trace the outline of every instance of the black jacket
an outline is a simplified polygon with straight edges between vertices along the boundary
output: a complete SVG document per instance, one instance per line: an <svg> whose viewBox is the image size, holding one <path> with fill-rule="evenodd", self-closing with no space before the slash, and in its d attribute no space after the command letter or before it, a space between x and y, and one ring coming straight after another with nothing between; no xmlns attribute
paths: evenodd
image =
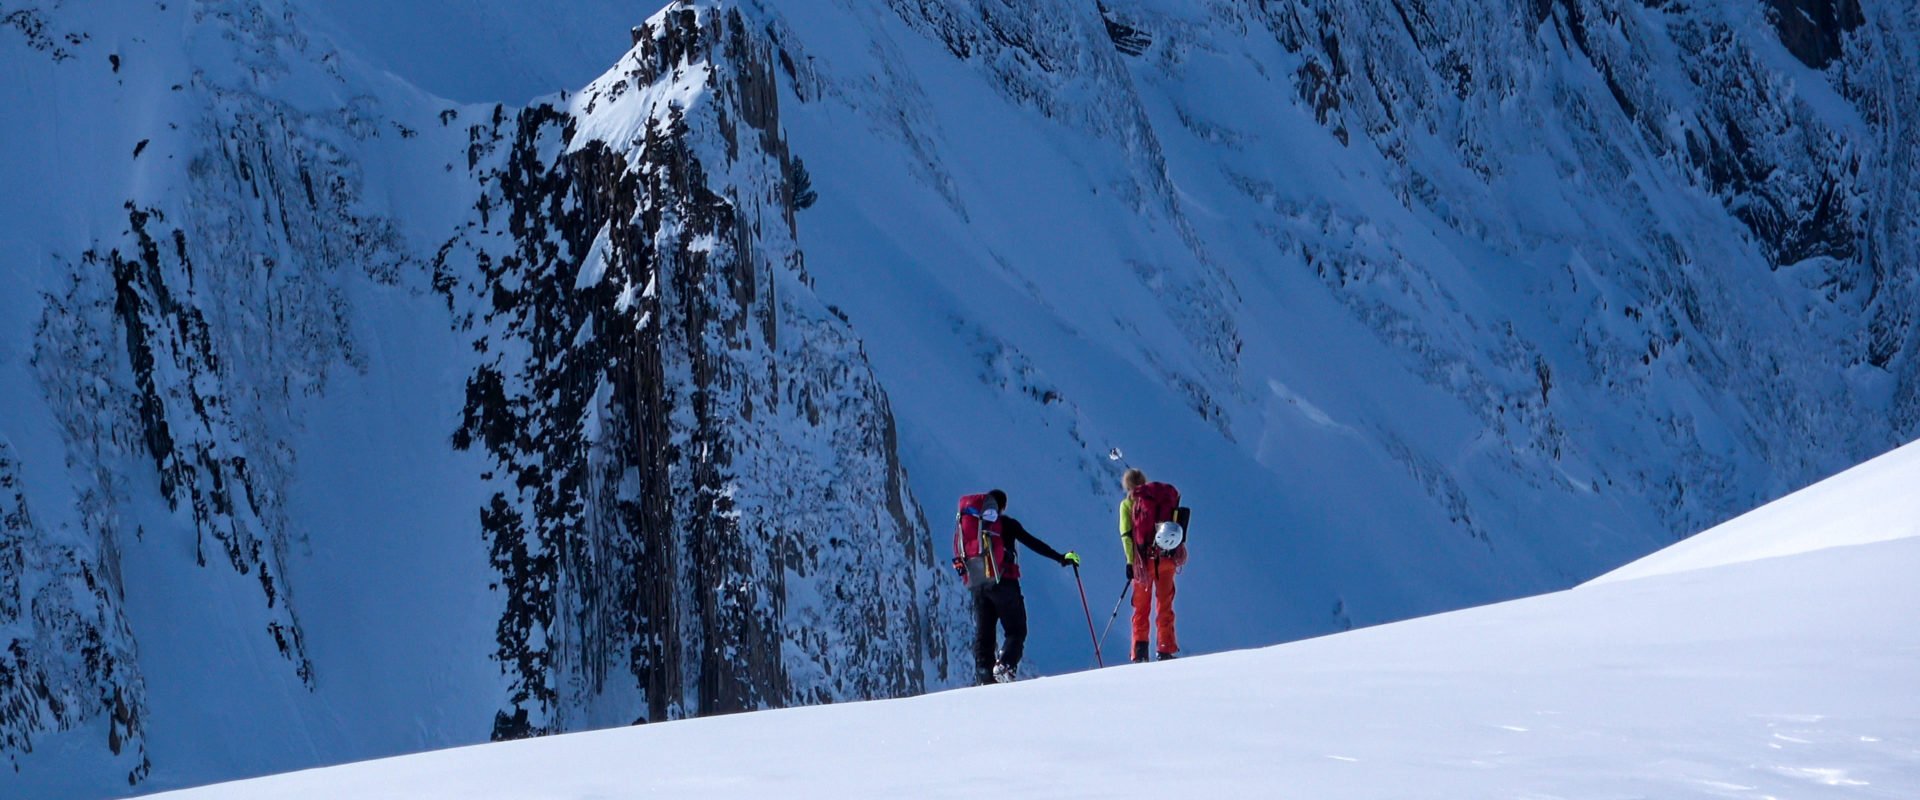
<svg viewBox="0 0 1920 800"><path fill-rule="evenodd" d="M1006 560L1017 564L1017 544L1024 544L1038 555L1052 560L1063 566L1068 563L1061 554L1026 530L1018 520L1003 513L1000 517L1001 525L1001 535L1005 540L1004 544Z"/></svg>

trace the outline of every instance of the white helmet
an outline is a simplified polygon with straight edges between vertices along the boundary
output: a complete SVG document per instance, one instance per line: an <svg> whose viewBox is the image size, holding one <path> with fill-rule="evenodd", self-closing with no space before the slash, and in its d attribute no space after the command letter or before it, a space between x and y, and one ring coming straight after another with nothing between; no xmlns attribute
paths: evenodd
<svg viewBox="0 0 1920 800"><path fill-rule="evenodd" d="M1169 551L1177 548L1183 544L1186 537L1184 529L1177 523L1170 521L1158 523L1155 530L1154 541L1155 546L1164 551Z"/></svg>

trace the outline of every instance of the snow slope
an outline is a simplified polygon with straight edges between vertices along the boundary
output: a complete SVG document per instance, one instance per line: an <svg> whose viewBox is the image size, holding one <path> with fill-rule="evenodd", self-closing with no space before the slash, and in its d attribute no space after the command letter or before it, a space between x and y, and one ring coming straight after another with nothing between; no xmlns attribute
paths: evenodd
<svg viewBox="0 0 1920 800"><path fill-rule="evenodd" d="M1920 536L1920 452L1920 447L1908 445L1701 533L1595 579L1592 584L1629 580L1769 558L1790 556L1824 548L1863 545Z"/></svg>
<svg viewBox="0 0 1920 800"><path fill-rule="evenodd" d="M1687 544L1642 563L1669 567L1546 595L1273 647L888 701L763 712L444 751L157 795L178 800L365 798L911 797L1262 796L1337 798L1477 797L1910 798L1920 791L1920 634L1910 622L1920 610L1920 537L1913 524L1913 492L1890 497L1887 486L1920 484L1920 445L1910 445L1713 531L1722 556L1672 563ZM1848 512L1839 516L1796 513L1815 504ZM1745 556L1768 549L1784 554L1755 561Z"/></svg>

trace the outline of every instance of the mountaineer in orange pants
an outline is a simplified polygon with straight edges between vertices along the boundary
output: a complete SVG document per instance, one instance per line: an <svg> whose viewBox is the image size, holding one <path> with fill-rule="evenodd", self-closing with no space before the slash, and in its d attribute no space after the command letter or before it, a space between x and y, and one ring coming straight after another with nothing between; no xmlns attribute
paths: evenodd
<svg viewBox="0 0 1920 800"><path fill-rule="evenodd" d="M1152 649L1160 660L1175 658L1179 650L1173 606L1176 574L1187 561L1184 540L1171 550L1163 550L1155 541L1155 530L1159 524L1172 521L1179 504L1179 492L1169 484L1148 482L1143 471L1129 468L1121 480L1128 494L1119 507L1119 527L1127 562L1127 578L1133 582L1132 661L1142 662L1148 659L1150 639L1149 619L1152 618Z"/></svg>

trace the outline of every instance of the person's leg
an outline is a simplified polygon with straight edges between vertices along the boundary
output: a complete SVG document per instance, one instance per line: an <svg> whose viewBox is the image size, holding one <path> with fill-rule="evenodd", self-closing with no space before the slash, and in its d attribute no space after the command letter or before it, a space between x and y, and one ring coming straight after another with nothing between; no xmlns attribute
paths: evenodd
<svg viewBox="0 0 1920 800"><path fill-rule="evenodd" d="M1135 579L1132 591L1132 606L1131 627L1132 661L1144 661L1147 657L1149 634L1149 623L1153 588L1152 583L1145 571L1149 567L1145 561L1135 567Z"/></svg>
<svg viewBox="0 0 1920 800"><path fill-rule="evenodd" d="M1171 563L1158 565L1155 580L1155 590L1157 609L1155 624L1155 635L1158 652L1164 654L1178 653L1179 649L1175 626L1174 600L1175 594L1175 569Z"/></svg>
<svg viewBox="0 0 1920 800"><path fill-rule="evenodd" d="M996 606L1004 636L999 661L1010 669L1017 668L1024 651L1024 643L1028 632L1023 593L1017 580L1002 581L996 589Z"/></svg>
<svg viewBox="0 0 1920 800"><path fill-rule="evenodd" d="M995 631L996 617L992 600L989 594L991 587L975 589L971 593L974 606L976 628L974 644L974 655L977 683L988 684L994 682L992 673L995 660Z"/></svg>

